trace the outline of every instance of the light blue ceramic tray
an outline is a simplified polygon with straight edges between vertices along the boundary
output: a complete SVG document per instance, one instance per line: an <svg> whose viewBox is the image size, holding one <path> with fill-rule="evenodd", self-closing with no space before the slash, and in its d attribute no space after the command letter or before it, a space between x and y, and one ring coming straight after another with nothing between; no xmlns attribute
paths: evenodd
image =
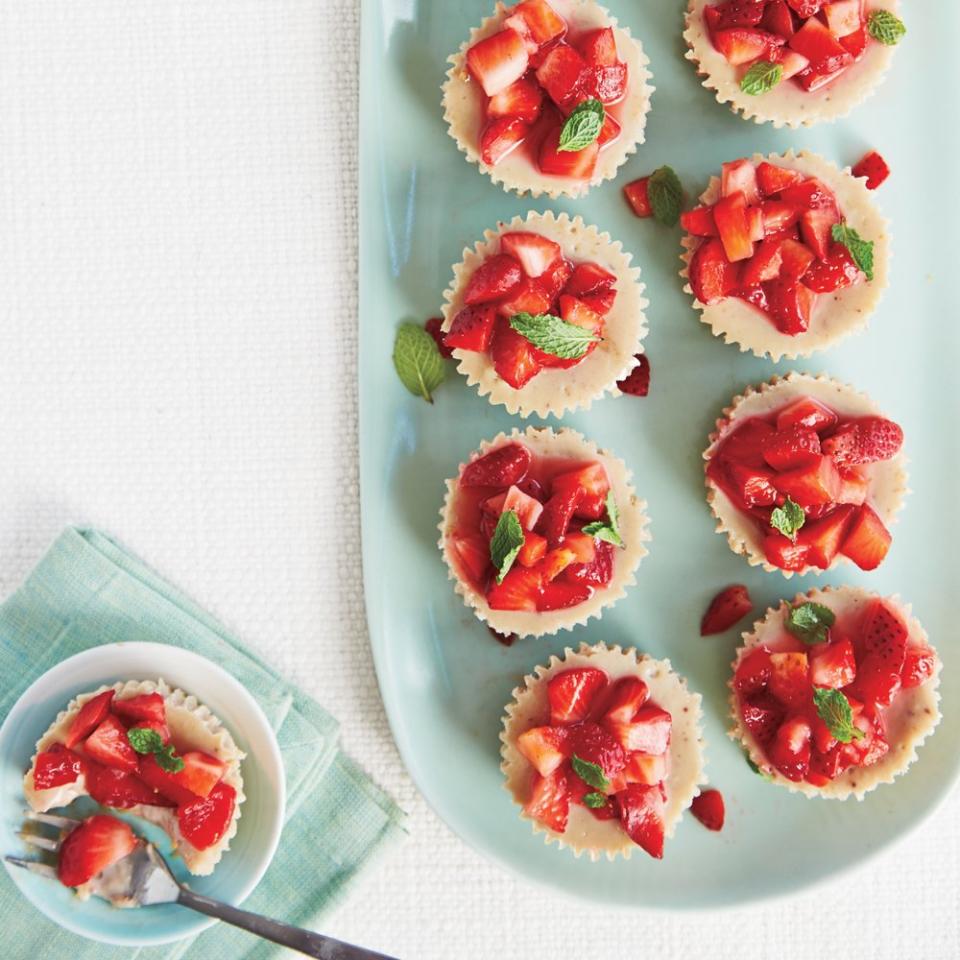
<svg viewBox="0 0 960 960"><path fill-rule="evenodd" d="M960 691L955 605L960 514L955 508L960 412L955 385L959 355L956 245L948 233L959 221L955 160L960 154L951 49L960 29L960 7L941 4L935 18L916 8L885 85L845 122L796 133L739 120L700 86L682 52L682 0L609 0L610 10L641 39L650 57L656 86L645 144L614 180L578 201L529 201L501 191L467 163L445 131L439 99L446 58L493 7L493 0L364 0L361 125L361 458L364 563L369 624L379 681L397 743L414 780L440 815L468 842L514 871L577 896L624 906L687 908L716 906L786 894L857 864L916 825L947 793L957 774ZM637 489L649 501L654 539L634 589L600 622L560 636L500 647L455 597L435 543L444 480L482 439L520 423L469 390L453 366L432 407L406 393L393 372L390 355L394 328L402 319L436 316L460 251L501 219L548 207L581 214L632 249L648 287L652 389L648 399L608 398L563 421L622 456L635 473ZM809 361L774 365L742 354L712 337L683 293L677 273L680 233L631 216L619 191L624 183L669 162L692 194L698 193L723 160L793 147L808 148L846 165L874 146L889 160L894 174L875 198L893 224L892 285L868 331ZM855 583L910 599L944 658L942 725L905 778L870 794L863 803L811 801L767 784L750 772L738 748L726 736L725 685L736 635L701 640L697 622L719 586L747 582L759 609L818 583ZM628 862L592 863L546 846L519 817L500 781L498 732L502 711L518 678L551 654L583 640L630 644L671 662L704 695L709 777L727 796L728 824L717 836L686 816L661 863L638 854ZM745 565L716 533L704 498L701 452L720 407L745 386L791 369L829 373L869 393L905 428L913 488L887 561L875 575L852 571L788 581Z"/></svg>

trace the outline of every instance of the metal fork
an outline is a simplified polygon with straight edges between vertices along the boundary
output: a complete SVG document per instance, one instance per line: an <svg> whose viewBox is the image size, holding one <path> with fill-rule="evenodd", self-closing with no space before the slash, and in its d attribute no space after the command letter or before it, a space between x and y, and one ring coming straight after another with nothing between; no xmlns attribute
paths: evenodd
<svg viewBox="0 0 960 960"><path fill-rule="evenodd" d="M106 869L98 876L117 891L118 906L137 907L168 903L175 903L244 929L260 937L321 960L396 960L391 957L342 942L333 938L271 919L198 894L179 883L173 875L163 857L152 844L140 838L136 847L129 855ZM82 822L70 817L25 811L26 820L56 828L56 836L21 832L24 842L44 851L55 853L70 830ZM7 862L42 876L57 880L56 868L49 863L6 855Z"/></svg>

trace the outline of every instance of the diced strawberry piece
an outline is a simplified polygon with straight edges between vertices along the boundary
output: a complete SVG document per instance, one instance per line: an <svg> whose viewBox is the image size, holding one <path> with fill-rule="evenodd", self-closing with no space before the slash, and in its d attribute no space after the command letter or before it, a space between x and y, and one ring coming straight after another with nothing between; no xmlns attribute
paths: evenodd
<svg viewBox="0 0 960 960"><path fill-rule="evenodd" d="M754 206L747 209L747 216L750 238L754 243L758 243L764 239L765 232L762 209L758 206Z"/></svg>
<svg viewBox="0 0 960 960"><path fill-rule="evenodd" d="M708 829L714 831L722 830L725 818L725 808L722 794L717 789L708 789L694 798L691 805L691 814Z"/></svg>
<svg viewBox="0 0 960 960"><path fill-rule="evenodd" d="M858 31L862 28L861 5L861 0L835 0L824 5L823 10L829 30L838 39Z"/></svg>
<svg viewBox="0 0 960 960"><path fill-rule="evenodd" d="M496 318L496 311L493 306L466 306L456 314L449 330L444 337L444 343L448 349L461 349L482 352L488 351L492 339Z"/></svg>
<svg viewBox="0 0 960 960"><path fill-rule="evenodd" d="M720 239L710 239L698 247L691 260L689 268L689 277L691 288L697 299L705 305L711 305L721 301L732 294L738 288L740 271L739 265L731 263L726 255L724 246ZM752 249L752 244L747 237L747 241Z"/></svg>
<svg viewBox="0 0 960 960"><path fill-rule="evenodd" d="M865 670L867 658L873 657L871 664L899 673L903 666L909 634L908 630L898 613L894 610L882 599L877 599L867 608L861 623L859 635L860 646L866 655L863 665Z"/></svg>
<svg viewBox="0 0 960 960"><path fill-rule="evenodd" d="M466 59L469 71L481 86L488 97L492 97L506 89L523 76L529 65L529 55L521 35L514 30L506 28L478 42L469 48Z"/></svg>
<svg viewBox="0 0 960 960"><path fill-rule="evenodd" d="M892 536L879 516L867 503L860 506L843 543L840 551L862 569L868 571L876 569L884 560L892 542Z"/></svg>
<svg viewBox="0 0 960 960"><path fill-rule="evenodd" d="M838 499L838 503L847 503L859 506L864 503L869 492L870 482L869 477L864 476L855 468L839 468L842 481L842 487Z"/></svg>
<svg viewBox="0 0 960 960"><path fill-rule="evenodd" d="M766 6L760 24L761 28L769 32L780 36L788 41L796 30L791 12L785 0L772 0Z"/></svg>
<svg viewBox="0 0 960 960"><path fill-rule="evenodd" d="M539 234L528 232L511 232L501 236L501 251L519 262L525 274L531 278L539 278L562 256L560 245Z"/></svg>
<svg viewBox="0 0 960 960"><path fill-rule="evenodd" d="M552 549L561 545L575 511L583 495L583 490L576 486L570 486L554 493L546 503L539 525L540 531L547 539L548 544Z"/></svg>
<svg viewBox="0 0 960 960"><path fill-rule="evenodd" d="M809 704L812 696L812 689L810 681L808 655L803 652L780 652L770 654L771 676L768 686L769 693L786 706L799 709Z"/></svg>
<svg viewBox="0 0 960 960"><path fill-rule="evenodd" d="M871 416L850 421L839 428L834 434L823 441L823 451L831 456L838 465L853 466L887 460L899 454L903 441L903 432L897 423L881 417Z"/></svg>
<svg viewBox="0 0 960 960"><path fill-rule="evenodd" d="M802 72L809 69L810 63L806 57L794 50L783 47L775 55L772 60L780 65L782 70L782 81L792 79Z"/></svg>
<svg viewBox="0 0 960 960"><path fill-rule="evenodd" d="M665 833L665 823L664 819L665 803L660 787L637 784L631 784L617 796L621 812L621 822L624 829L635 843L656 859L662 859Z"/></svg>
<svg viewBox="0 0 960 960"><path fill-rule="evenodd" d="M713 9L716 19L716 29L727 29L737 27L756 27L763 17L765 0L727 0L725 2L714 5Z"/></svg>
<svg viewBox="0 0 960 960"><path fill-rule="evenodd" d="M773 667L770 652L762 647L751 650L743 656L736 667L734 679L734 687L740 695L748 696L765 690L769 684L773 671Z"/></svg>
<svg viewBox="0 0 960 960"><path fill-rule="evenodd" d="M601 503L605 500L610 490L610 482L604 465L598 461L592 461L576 469L567 471L554 477L551 490L555 493L575 488L581 490L585 499L597 500ZM589 519L597 519L596 516Z"/></svg>
<svg viewBox="0 0 960 960"><path fill-rule="evenodd" d="M621 126L609 113L604 116L604 122L597 140L597 143L601 150L606 146L619 138L621 131Z"/></svg>
<svg viewBox="0 0 960 960"><path fill-rule="evenodd" d="M425 321L424 328L431 336L435 342L440 353L444 359L449 359L453 357L452 350L444 343L444 334L442 330L443 319L439 317L432 317Z"/></svg>
<svg viewBox="0 0 960 960"><path fill-rule="evenodd" d="M570 565L564 572L564 578L571 582L577 582L594 586L605 586L612 579L615 549L611 544L603 541L596 541L593 558L588 561L582 561ZM565 539L565 545L569 545L575 534L568 534Z"/></svg>
<svg viewBox="0 0 960 960"><path fill-rule="evenodd" d="M820 260L826 260L830 257L831 245L831 233L833 225L837 223L839 219L835 211L825 207L816 209L804 211L800 218L800 230L803 241L814 253Z"/></svg>
<svg viewBox="0 0 960 960"><path fill-rule="evenodd" d="M178 808L178 824L181 833L188 842L198 850L207 849L223 838L232 820L236 801L236 790L228 784L221 782L215 786L207 797L196 799Z"/></svg>
<svg viewBox="0 0 960 960"><path fill-rule="evenodd" d="M487 116L492 119L509 118L520 120L531 126L538 118L541 111L543 95L540 87L531 77L525 75L505 89L491 98L487 105Z"/></svg>
<svg viewBox="0 0 960 960"><path fill-rule="evenodd" d="M544 293L551 303L563 290L571 277L574 267L562 257L552 263L536 281L535 286Z"/></svg>
<svg viewBox="0 0 960 960"><path fill-rule="evenodd" d="M853 646L850 640L845 639L817 645L810 650L810 678L813 685L817 687L839 689L847 686L853 682L856 676L856 664Z"/></svg>
<svg viewBox="0 0 960 960"><path fill-rule="evenodd" d="M654 786L664 781L669 773L669 754L654 756L638 752L629 755L627 765L623 771L627 782Z"/></svg>
<svg viewBox="0 0 960 960"><path fill-rule="evenodd" d="M60 882L69 887L77 887L88 882L108 867L130 854L135 848L138 841L129 825L113 817L105 815L91 816L68 834L60 848L57 871Z"/></svg>
<svg viewBox="0 0 960 960"><path fill-rule="evenodd" d="M753 253L754 245L750 237L750 226L744 194L739 192L722 198L713 207L714 218L722 245L727 259L732 263L749 258Z"/></svg>
<svg viewBox="0 0 960 960"><path fill-rule="evenodd" d="M604 671L591 667L581 667L565 670L555 675L548 681L547 694L550 707L550 725L555 726L576 723L586 718L595 699L607 685L608 679Z"/></svg>
<svg viewBox="0 0 960 960"><path fill-rule="evenodd" d="M593 562L596 556L597 548L601 542L583 532L572 531L567 534L564 541L564 548L574 551L576 564L589 564Z"/></svg>
<svg viewBox="0 0 960 960"><path fill-rule="evenodd" d="M757 29L745 28L724 29L716 30L711 34L714 45L730 64L735 66L749 63L767 55L785 42L783 37Z"/></svg>
<svg viewBox="0 0 960 960"><path fill-rule="evenodd" d="M787 471L819 462L821 455L821 445L818 435L812 428L800 425L793 425L777 431L766 443L763 453L767 463L777 471Z"/></svg>
<svg viewBox="0 0 960 960"><path fill-rule="evenodd" d="M753 610L753 604L746 586L737 584L725 588L714 597L702 619L700 631L701 636L713 635L724 632Z"/></svg>
<svg viewBox="0 0 960 960"><path fill-rule="evenodd" d="M811 397L802 397L780 410L777 419L777 430L784 430L792 426L803 426L821 433L835 426L838 421L838 416L828 407Z"/></svg>
<svg viewBox="0 0 960 960"><path fill-rule="evenodd" d="M886 180L890 173L888 165L881 155L875 151L869 151L852 169L853 176L860 178L865 177L867 181L866 185L868 189L876 189Z"/></svg>
<svg viewBox="0 0 960 960"><path fill-rule="evenodd" d="M165 724L165 709L163 696L158 693L151 693L124 699L113 699L111 707L113 713L126 720L153 720Z"/></svg>
<svg viewBox="0 0 960 960"><path fill-rule="evenodd" d="M172 739L172 735L168 725L164 722L159 722L155 720L142 720L133 722L128 729L144 729L151 730L157 733L164 745L170 743Z"/></svg>
<svg viewBox="0 0 960 960"><path fill-rule="evenodd" d="M622 393L633 396L644 397L649 393L651 373L649 360L645 353L636 356L638 363L627 377L617 382L617 387Z"/></svg>
<svg viewBox="0 0 960 960"><path fill-rule="evenodd" d="M829 29L819 19L809 19L803 25L788 41L789 46L810 60L812 71L819 74L830 74L836 72L852 62L852 56L839 42Z"/></svg>
<svg viewBox="0 0 960 960"><path fill-rule="evenodd" d="M937 661L935 652L931 648L924 646L909 645L906 651L904 664L901 670L901 684L904 689L909 689L923 684L933 676L936 670Z"/></svg>
<svg viewBox="0 0 960 960"><path fill-rule="evenodd" d="M738 192L743 194L747 204L752 205L758 204L760 200L760 194L756 169L750 159L741 159L737 161L722 163L721 188L721 197L728 197Z"/></svg>
<svg viewBox="0 0 960 960"><path fill-rule="evenodd" d="M539 501L525 493L515 485L510 487L504 498L500 512L513 511L517 516L524 531L533 531L543 511L543 506Z"/></svg>
<svg viewBox="0 0 960 960"><path fill-rule="evenodd" d="M616 281L616 276L595 263L589 262L577 264L564 289L565 294L575 297L600 292L609 289Z"/></svg>
<svg viewBox="0 0 960 960"><path fill-rule="evenodd" d="M793 79L807 92L816 92L831 83L838 78L854 59L852 54L846 53L846 59L831 61L829 69L819 71L809 66L797 73Z"/></svg>
<svg viewBox="0 0 960 960"><path fill-rule="evenodd" d="M179 803L188 802L195 797L207 797L222 779L227 769L227 765L215 756L199 751L188 751L181 756L184 766L180 771L171 774L161 769L152 755L145 757L142 763L141 776L157 790ZM149 767L157 782L147 775Z"/></svg>
<svg viewBox="0 0 960 960"><path fill-rule="evenodd" d="M828 456L821 456L807 466L780 474L776 480L777 489L785 496L789 496L802 507L836 502L842 485L842 480L832 459Z"/></svg>
<svg viewBox="0 0 960 960"><path fill-rule="evenodd" d="M796 572L801 570L808 565L808 557L810 548L806 545L792 540L781 534L772 532L767 535L764 542L764 551L767 561L779 569Z"/></svg>
<svg viewBox="0 0 960 960"><path fill-rule="evenodd" d="M637 711L632 721L626 723L607 717L602 721L627 752L637 751L653 755L663 755L669 746L672 724L672 717L668 712L657 706L648 703Z"/></svg>
<svg viewBox="0 0 960 960"><path fill-rule="evenodd" d="M719 453L720 458L726 462L735 462L749 466L766 467L763 451L769 439L775 432L773 427L763 419L755 417L746 420L738 425L724 437Z"/></svg>
<svg viewBox="0 0 960 960"><path fill-rule="evenodd" d="M519 736L516 743L518 750L534 767L541 776L547 777L559 768L569 754L568 745L569 741L568 728L560 727L542 726L529 729Z"/></svg>
<svg viewBox="0 0 960 960"><path fill-rule="evenodd" d="M869 38L866 26L862 26L859 30L840 39L840 43L844 48L853 58L855 62L860 59L865 51Z"/></svg>
<svg viewBox="0 0 960 960"><path fill-rule="evenodd" d="M792 239L786 239L781 246L781 264L780 279L787 284L794 284L802 278L809 270L815 259L813 252L800 242Z"/></svg>
<svg viewBox="0 0 960 960"><path fill-rule="evenodd" d="M588 180L593 176L600 148L596 141L580 151L559 151L558 147L561 127L557 126L548 132L542 142L538 159L539 170L546 174L580 180Z"/></svg>
<svg viewBox="0 0 960 960"><path fill-rule="evenodd" d="M763 161L757 166L756 170L758 185L761 192L765 197L771 197L790 187L798 185L804 182L804 175L799 171L779 166Z"/></svg>
<svg viewBox="0 0 960 960"><path fill-rule="evenodd" d="M464 296L465 302L469 305L481 304L501 299L517 287L523 276L520 263L511 256L504 254L497 254L484 261L471 275Z"/></svg>
<svg viewBox="0 0 960 960"><path fill-rule="evenodd" d="M685 211L680 214L680 223L682 228L692 235L706 237L718 236L718 233L711 206L699 206L689 211Z"/></svg>
<svg viewBox="0 0 960 960"><path fill-rule="evenodd" d="M451 544L461 564L469 578L475 585L484 583L490 565L489 550L487 543L480 537L452 535Z"/></svg>
<svg viewBox="0 0 960 960"><path fill-rule="evenodd" d="M546 584L554 580L568 567L576 560L576 552L565 547L548 551L537 570L541 578L541 583Z"/></svg>
<svg viewBox="0 0 960 960"><path fill-rule="evenodd" d="M766 200L761 203L760 208L765 235L778 234L790 227L799 220L799 211L791 205L775 200Z"/></svg>
<svg viewBox="0 0 960 960"><path fill-rule="evenodd" d="M809 547L807 558L810 564L821 569L827 569L833 562L839 552L856 508L850 505L844 505L812 523L808 521L797 536L797 543Z"/></svg>
<svg viewBox="0 0 960 960"><path fill-rule="evenodd" d="M561 771L557 771L546 777L539 776L535 778L530 798L524 808L526 815L536 820L548 828L558 833L562 833L566 830L569 814L570 794L566 778Z"/></svg>
<svg viewBox="0 0 960 960"><path fill-rule="evenodd" d="M900 673L877 668L866 661L860 665L857 679L851 689L866 702L884 707L891 704L899 691L902 683Z"/></svg>
<svg viewBox="0 0 960 960"><path fill-rule="evenodd" d="M176 805L188 803L196 799L196 795L179 779L179 775L164 770L157 761L154 755L145 755L141 761L140 776L145 784Z"/></svg>
<svg viewBox="0 0 960 960"><path fill-rule="evenodd" d="M73 748L101 723L107 715L115 694L114 690L107 690L88 700L82 707L72 722L64 741L64 745L69 749Z"/></svg>
<svg viewBox="0 0 960 960"><path fill-rule="evenodd" d="M566 22L546 0L525 0L510 11L511 15L506 22L513 28L513 21L521 21L525 30L520 31L526 33L538 48L563 36L568 28Z"/></svg>
<svg viewBox="0 0 960 960"><path fill-rule="evenodd" d="M460 484L467 487L484 486L500 487L506 489L515 484L519 485L524 480L532 462L532 455L527 447L517 442L511 442L503 445L484 455L471 461L463 470L460 477Z"/></svg>
<svg viewBox="0 0 960 960"><path fill-rule="evenodd" d="M768 507L776 504L778 493L774 483L774 474L761 468L748 466L737 462L727 463L726 472L730 485L743 507L748 510L757 507Z"/></svg>
<svg viewBox="0 0 960 960"><path fill-rule="evenodd" d="M626 92L628 80L628 69L625 63L619 62L612 65L593 67L588 72L588 78L585 82L585 86L605 105L609 106L622 100Z"/></svg>
<svg viewBox="0 0 960 960"><path fill-rule="evenodd" d="M522 120L508 117L503 117L489 121L482 129L480 141L482 161L489 166L494 166L524 141L530 129L529 124Z"/></svg>
<svg viewBox="0 0 960 960"><path fill-rule="evenodd" d="M809 327L816 294L802 283L786 280L781 269L781 277L762 285L767 298L771 318L781 333L792 336L805 332Z"/></svg>
<svg viewBox="0 0 960 960"><path fill-rule="evenodd" d="M789 780L796 782L802 781L808 772L811 756L811 743L812 731L810 723L802 717L791 717L784 722L777 732L769 748L769 758L778 771Z"/></svg>
<svg viewBox="0 0 960 960"><path fill-rule="evenodd" d="M126 729L116 716L108 715L84 742L84 752L103 765L133 773L137 772L139 765L137 755L128 741Z"/></svg>
<svg viewBox="0 0 960 960"><path fill-rule="evenodd" d="M537 80L553 101L562 109L572 106L581 96L583 76L589 72L588 64L574 48L564 42L550 48L536 72Z"/></svg>
<svg viewBox="0 0 960 960"><path fill-rule="evenodd" d="M632 721L641 707L645 704L649 696L649 689L644 681L636 677L622 677L612 686L609 699L605 705L604 717L608 720L623 723L628 723Z"/></svg>
<svg viewBox="0 0 960 960"><path fill-rule="evenodd" d="M825 3L831 0L786 0L787 4L800 18L805 19L813 16L818 13Z"/></svg>
<svg viewBox="0 0 960 960"><path fill-rule="evenodd" d="M519 552L517 558L518 563L527 568L534 567L545 555L547 551L547 543L546 538L532 531L527 531L524 535L524 543Z"/></svg>
<svg viewBox="0 0 960 960"><path fill-rule="evenodd" d="M553 298L546 290L542 279L532 280L525 277L509 296L500 302L496 309L498 314L506 320L519 313L525 312L535 315L549 312Z"/></svg>
<svg viewBox="0 0 960 960"><path fill-rule="evenodd" d="M171 801L159 794L137 776L129 772L102 766L90 760L86 772L86 787L93 800L102 805L118 809L129 809L141 805L162 806L166 807L175 805Z"/></svg>
<svg viewBox="0 0 960 960"><path fill-rule="evenodd" d="M501 583L491 582L486 595L488 605L494 610L512 610L532 612L536 610L543 582L538 567L528 569L516 564L508 572Z"/></svg>
<svg viewBox="0 0 960 960"><path fill-rule="evenodd" d="M615 38L612 27L605 27L589 31L583 35L577 43L577 48L586 61L592 66L614 66L618 61L618 56Z"/></svg>
<svg viewBox="0 0 960 960"><path fill-rule="evenodd" d="M607 779L614 779L623 771L627 763L627 753L614 736L606 729L593 721L587 720L568 727L571 755L600 767Z"/></svg>
<svg viewBox="0 0 960 960"><path fill-rule="evenodd" d="M766 744L772 739L783 720L785 714L783 705L768 693L756 693L745 698L740 704L740 715L743 724L755 739L761 744Z"/></svg>
<svg viewBox="0 0 960 960"><path fill-rule="evenodd" d="M641 218L647 218L652 216L653 212L649 199L648 190L649 176L645 176L631 182L623 187L624 194L635 215Z"/></svg>
<svg viewBox="0 0 960 960"><path fill-rule="evenodd" d="M536 348L524 337L512 328L507 320L500 317L496 326L490 352L494 367L498 375L514 389L520 389L541 371L542 365L537 357Z"/></svg>
<svg viewBox="0 0 960 960"><path fill-rule="evenodd" d="M83 757L56 742L46 750L38 754L33 768L33 783L35 789L42 790L75 782L84 771L85 766Z"/></svg>
<svg viewBox="0 0 960 960"><path fill-rule="evenodd" d="M744 264L741 276L741 285L745 288L754 287L779 276L782 260L782 254L781 249L784 241L776 237L769 237L760 241L751 259Z"/></svg>
<svg viewBox="0 0 960 960"><path fill-rule="evenodd" d="M603 317L595 312L581 300L563 293L559 298L558 304L561 318L572 325L580 327L599 336L602 332L604 324ZM545 353L540 358L544 366L572 366L584 358L576 360L561 360ZM595 348L598 341L595 341L588 346L585 356L589 355Z"/></svg>

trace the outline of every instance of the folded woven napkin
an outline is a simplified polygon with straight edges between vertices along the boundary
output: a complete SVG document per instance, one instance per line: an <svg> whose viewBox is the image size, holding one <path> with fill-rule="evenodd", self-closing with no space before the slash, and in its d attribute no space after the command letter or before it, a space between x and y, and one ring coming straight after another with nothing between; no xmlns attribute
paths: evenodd
<svg viewBox="0 0 960 960"><path fill-rule="evenodd" d="M69 529L61 535L24 584L0 608L0 717L4 717L27 686L58 662L87 648L131 638L179 645L221 664L257 699L274 728L283 755L287 790L286 820L279 847L270 868L243 907L302 926L315 927L319 918L343 899L359 872L404 832L402 811L338 749L338 723L313 701L224 631L216 621L108 538L96 531ZM89 942L58 928L25 903L4 871L0 871L0 929L7 945L16 944L18 957L82 960L123 958L209 960L256 960L279 955L280 949L221 923L194 938L169 945L134 950Z"/></svg>

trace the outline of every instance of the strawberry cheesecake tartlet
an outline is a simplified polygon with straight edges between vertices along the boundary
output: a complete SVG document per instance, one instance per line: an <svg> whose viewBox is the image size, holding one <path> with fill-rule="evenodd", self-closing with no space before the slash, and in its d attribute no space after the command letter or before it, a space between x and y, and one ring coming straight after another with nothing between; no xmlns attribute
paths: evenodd
<svg viewBox="0 0 960 960"><path fill-rule="evenodd" d="M743 745L752 764L772 781L806 795L838 799L863 796L881 783L890 783L916 759L916 749L940 722L938 685L941 662L920 624L897 597L883 597L859 588L845 587L813 590L771 610L744 637L744 645L738 650L730 683L733 726L731 736Z"/></svg>
<svg viewBox="0 0 960 960"><path fill-rule="evenodd" d="M439 545L456 590L481 621L500 634L526 636L550 634L582 624L616 602L635 581L635 570L647 552L648 533L644 502L635 495L625 463L570 429L528 428L484 442L448 484L441 516Z"/></svg>
<svg viewBox="0 0 960 960"><path fill-rule="evenodd" d="M125 810L157 825L166 832L189 871L195 875L210 875L236 833L244 793L240 765L244 756L229 733L207 707L180 689L172 689L163 680L122 682L74 697L38 741L35 755L24 778L25 800L37 813L63 807L86 795L105 807Z"/></svg>
<svg viewBox="0 0 960 960"><path fill-rule="evenodd" d="M896 14L899 0L690 0L684 36L688 46L687 59L694 62L706 88L713 90L719 103L729 103L732 110L756 122L771 122L777 127L797 127L844 117L879 86L889 66L894 48L906 31Z"/></svg>
<svg viewBox="0 0 960 960"><path fill-rule="evenodd" d="M845 560L864 570L875 570L885 558L893 538L887 526L894 520L908 489L901 427L881 414L870 398L837 381L821 376L792 374L746 390L724 412L704 454L708 502L717 520L717 532L726 534L732 551L744 555L749 563L789 576L828 570Z"/></svg>
<svg viewBox="0 0 960 960"><path fill-rule="evenodd" d="M444 114L450 134L466 157L503 188L521 194L580 197L594 184L610 179L643 140L651 94L649 62L639 42L601 6L591 0L525 0L509 8L499 1L493 15L484 20L452 58L443 91Z"/></svg>
<svg viewBox="0 0 960 960"><path fill-rule="evenodd" d="M703 322L718 336L761 358L804 357L826 348L865 325L876 308L887 283L889 244L887 224L874 205L864 181L812 154L803 152L743 159L723 164L721 177L712 178L697 207L680 215L685 232L682 274Z"/></svg>
<svg viewBox="0 0 960 960"><path fill-rule="evenodd" d="M588 407L607 391L618 396L617 382L626 378L636 366L646 328L643 291L639 269L630 266L632 258L620 244L581 219L534 212L486 232L482 241L464 251L463 260L453 268L453 284L444 294L444 342L458 361L458 369L482 396L514 413L561 416L565 411Z"/></svg>
<svg viewBox="0 0 960 960"><path fill-rule="evenodd" d="M629 857L637 845L653 858L663 858L664 844L705 781L701 700L671 668L669 661L660 661L617 646L582 644L577 652L567 647L563 658L552 657L547 666L540 666L516 688L503 720L501 762L506 787L537 834L543 832L545 842L571 848L577 857L586 852L591 859Z"/></svg>

